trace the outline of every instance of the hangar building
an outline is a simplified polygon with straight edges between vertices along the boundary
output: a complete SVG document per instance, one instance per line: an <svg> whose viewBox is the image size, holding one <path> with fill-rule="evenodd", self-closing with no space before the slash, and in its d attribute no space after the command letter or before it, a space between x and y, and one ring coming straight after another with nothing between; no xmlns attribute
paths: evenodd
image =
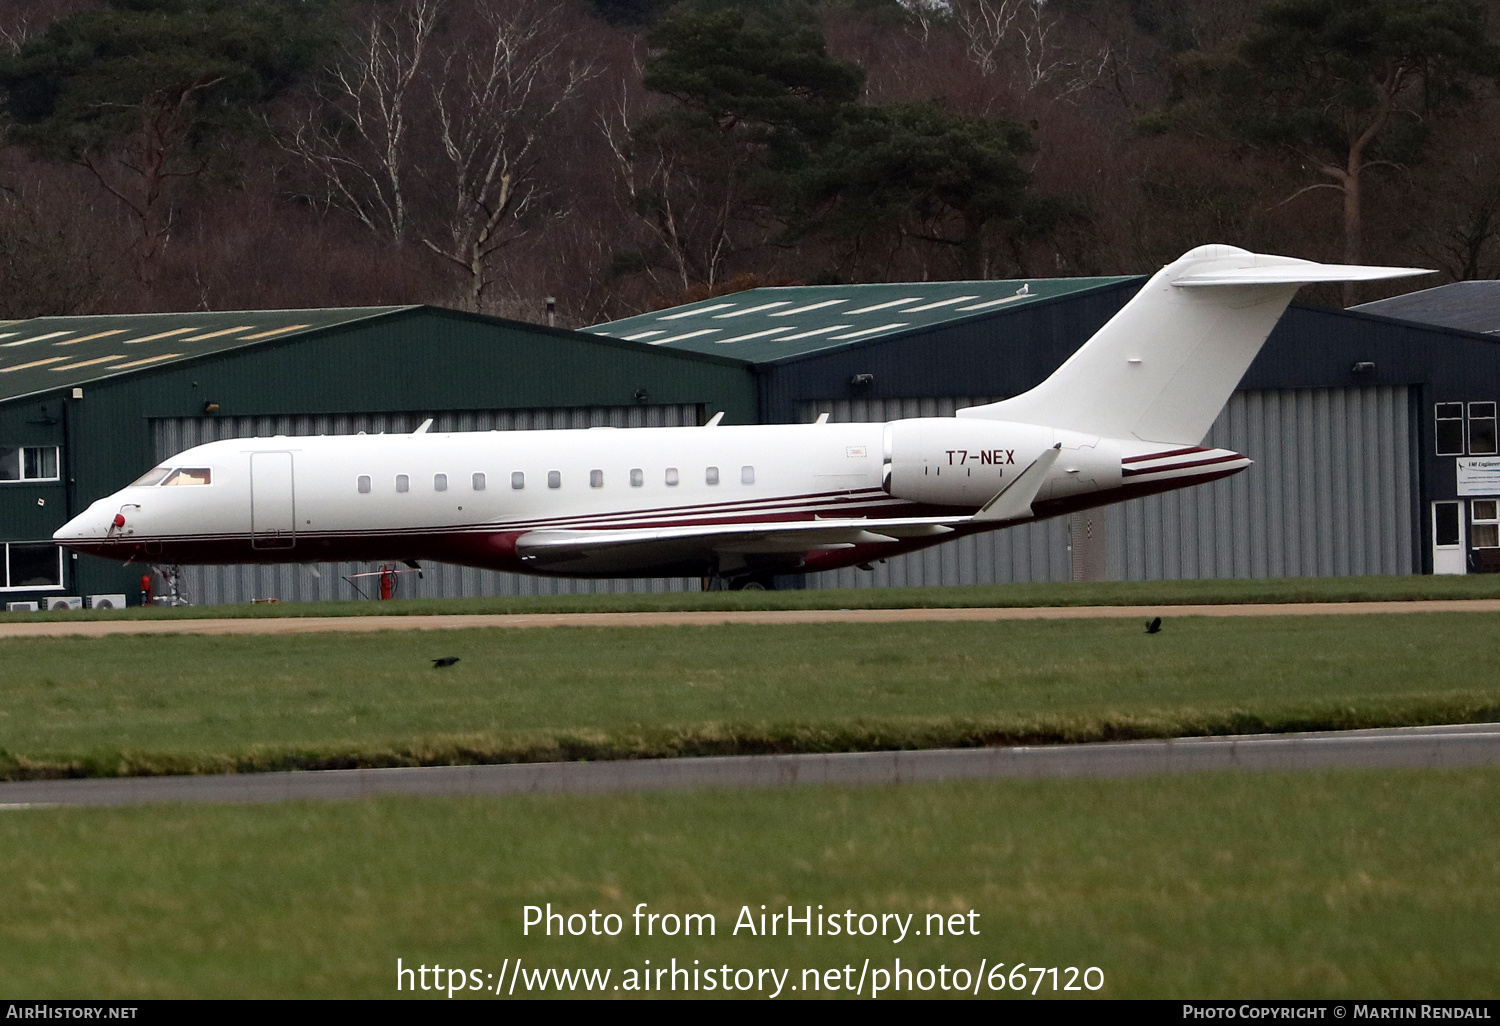
<svg viewBox="0 0 1500 1026"><path fill-rule="evenodd" d="M710 407L744 423L755 416L754 380L743 362L715 355L654 349L595 336L429 307L412 307L45 318L0 325L0 592L7 602L123 594L136 601L142 570L87 556L70 558L51 541L52 532L95 499L122 487L174 452L215 438L414 430L428 416L440 430L697 424ZM193 603L358 597L343 575L372 569L366 565L187 568L182 590ZM524 578L452 566L401 577L401 594L455 595L574 590L590 583ZM683 587L683 582L634 582L639 588Z"/></svg>
<svg viewBox="0 0 1500 1026"><path fill-rule="evenodd" d="M63 555L49 537L70 516L177 450L214 438L410 430L431 416L437 430L693 424L722 409L729 423L870 420L935 414L1020 393L1044 378L1138 291L1144 277L768 288L715 298L575 332L426 307L50 318L0 325L0 583L7 601L137 592L141 569ZM1208 443L1248 454L1256 466L1227 480L1061 519L963 539L861 570L807 576L805 586L1472 572L1500 568L1500 496L1485 475L1500 470L1496 425L1500 356L1495 336L1463 327L1293 304L1212 430ZM369 565L188 568L184 591L194 603L358 597L343 578ZM402 578L400 594L442 596L690 588L696 581L576 582L437 566Z"/></svg>

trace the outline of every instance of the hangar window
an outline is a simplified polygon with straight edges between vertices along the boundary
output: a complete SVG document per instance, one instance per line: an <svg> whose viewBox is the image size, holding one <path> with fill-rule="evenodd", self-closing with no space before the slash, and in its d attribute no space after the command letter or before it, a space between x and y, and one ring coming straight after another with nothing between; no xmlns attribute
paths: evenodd
<svg viewBox="0 0 1500 1026"><path fill-rule="evenodd" d="M163 481L162 486L182 486L207 485L211 483L211 470L207 468L180 468L175 470Z"/></svg>
<svg viewBox="0 0 1500 1026"><path fill-rule="evenodd" d="M630 469L629 476L629 482L631 487L642 487L644 482L644 477L643 470L639 468Z"/></svg>
<svg viewBox="0 0 1500 1026"><path fill-rule="evenodd" d="M590 471L590 488L602 488L604 483L604 478L602 470L596 469Z"/></svg>
<svg viewBox="0 0 1500 1026"><path fill-rule="evenodd" d="M171 472L171 468L165 467L157 467L147 473L132 483L132 487L150 487L159 484Z"/></svg>
<svg viewBox="0 0 1500 1026"><path fill-rule="evenodd" d="M395 482L396 493L405 493L409 491L409 476L404 474L396 475Z"/></svg>
<svg viewBox="0 0 1500 1026"><path fill-rule="evenodd" d="M357 479L357 489L360 494L368 494L371 490L371 477L367 475L360 475Z"/></svg>
<svg viewBox="0 0 1500 1026"><path fill-rule="evenodd" d="M62 547L49 543L10 543L3 546L4 565L0 569L0 586L12 590L42 588L60 588L62 584Z"/></svg>
<svg viewBox="0 0 1500 1026"><path fill-rule="evenodd" d="M678 468L672 467L665 470L665 484L669 486L678 486L680 479Z"/></svg>
<svg viewBox="0 0 1500 1026"><path fill-rule="evenodd" d="M0 447L0 481L46 481L59 479L59 447Z"/></svg>
<svg viewBox="0 0 1500 1026"><path fill-rule="evenodd" d="M475 472L472 476L472 489L475 491L483 491L486 487L486 475L482 472Z"/></svg>
<svg viewBox="0 0 1500 1026"><path fill-rule="evenodd" d="M525 485L524 472L517 471L512 473L511 478L511 488L518 490L523 489Z"/></svg>
<svg viewBox="0 0 1500 1026"><path fill-rule="evenodd" d="M741 467L741 482L745 485L753 485L755 482L755 470L753 466L746 465Z"/></svg>
<svg viewBox="0 0 1500 1026"><path fill-rule="evenodd" d="M1468 431L1469 453L1473 455L1492 455L1497 453L1496 411L1496 402L1470 402L1468 406Z"/></svg>
<svg viewBox="0 0 1500 1026"><path fill-rule="evenodd" d="M439 473L434 475L434 490L440 492L446 491L448 487L448 479L446 473Z"/></svg>
<svg viewBox="0 0 1500 1026"><path fill-rule="evenodd" d="M561 476L559 471L553 470L548 472L547 477L547 485L549 489L555 489L560 488L561 480Z"/></svg>
<svg viewBox="0 0 1500 1026"><path fill-rule="evenodd" d="M1500 548L1500 500L1492 499L1476 499L1471 501L1471 543L1473 548Z"/></svg>
<svg viewBox="0 0 1500 1026"><path fill-rule="evenodd" d="M706 468L705 479L707 485L719 485L719 467L710 466Z"/></svg>
<svg viewBox="0 0 1500 1026"><path fill-rule="evenodd" d="M1436 428L1436 455L1464 455L1464 407L1463 403L1439 403L1435 405Z"/></svg>

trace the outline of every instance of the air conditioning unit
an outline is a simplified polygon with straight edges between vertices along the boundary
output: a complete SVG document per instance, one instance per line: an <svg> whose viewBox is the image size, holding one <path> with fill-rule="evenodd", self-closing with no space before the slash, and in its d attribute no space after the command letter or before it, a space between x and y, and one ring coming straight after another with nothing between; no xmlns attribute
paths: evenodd
<svg viewBox="0 0 1500 1026"><path fill-rule="evenodd" d="M126 607L127 603L125 594L100 594L88 596L86 605L89 609L122 609Z"/></svg>
<svg viewBox="0 0 1500 1026"><path fill-rule="evenodd" d="M83 608L83 599L79 596L61 596L45 598L45 607L47 611L60 610L74 610Z"/></svg>
<svg viewBox="0 0 1500 1026"><path fill-rule="evenodd" d="M37 601L8 601L5 609L9 612L34 612L39 611L39 605Z"/></svg>

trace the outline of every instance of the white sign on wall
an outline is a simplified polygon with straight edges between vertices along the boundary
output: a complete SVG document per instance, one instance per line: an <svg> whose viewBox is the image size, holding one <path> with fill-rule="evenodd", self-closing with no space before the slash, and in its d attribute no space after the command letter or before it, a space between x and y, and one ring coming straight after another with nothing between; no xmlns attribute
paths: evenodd
<svg viewBox="0 0 1500 1026"><path fill-rule="evenodd" d="M1475 496L1500 495L1500 457L1481 457L1479 458L1460 458L1456 460L1457 468L1457 495L1462 496Z"/></svg>

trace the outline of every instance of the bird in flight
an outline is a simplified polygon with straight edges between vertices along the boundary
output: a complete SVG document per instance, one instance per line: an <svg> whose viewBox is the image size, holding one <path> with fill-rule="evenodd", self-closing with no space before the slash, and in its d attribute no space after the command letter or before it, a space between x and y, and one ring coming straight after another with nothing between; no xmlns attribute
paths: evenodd
<svg viewBox="0 0 1500 1026"><path fill-rule="evenodd" d="M1146 625L1146 633L1153 634L1160 632L1162 621L1161 617L1157 616L1150 620Z"/></svg>
<svg viewBox="0 0 1500 1026"><path fill-rule="evenodd" d="M436 658L432 660L434 668L440 668L449 667L460 661L460 657L452 656L446 656L444 657Z"/></svg>

